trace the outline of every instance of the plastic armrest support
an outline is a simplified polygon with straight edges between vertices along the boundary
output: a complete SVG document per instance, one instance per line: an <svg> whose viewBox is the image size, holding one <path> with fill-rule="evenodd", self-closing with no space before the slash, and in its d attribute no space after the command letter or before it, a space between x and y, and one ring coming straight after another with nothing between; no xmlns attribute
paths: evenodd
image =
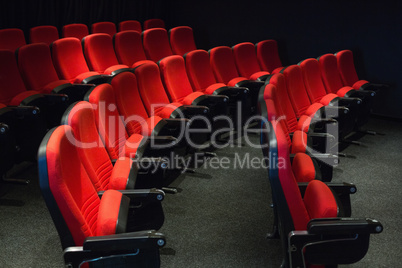
<svg viewBox="0 0 402 268"><path fill-rule="evenodd" d="M367 218L325 218L321 219L313 219L309 222L307 227L308 233L313 234L324 234L328 235L345 234L362 234L381 233L383 229L382 224L378 221L373 219Z"/></svg>
<svg viewBox="0 0 402 268"><path fill-rule="evenodd" d="M180 107L182 111L185 115L205 115L209 113L209 108L206 106L188 105L184 105Z"/></svg>
<svg viewBox="0 0 402 268"><path fill-rule="evenodd" d="M121 190L117 190L120 192L124 195L130 198L131 201L142 202L146 201L151 202L155 202L153 201L159 202L163 201L165 194L162 190L154 188L150 189L137 189ZM101 191L97 194L101 197L104 193L105 191Z"/></svg>

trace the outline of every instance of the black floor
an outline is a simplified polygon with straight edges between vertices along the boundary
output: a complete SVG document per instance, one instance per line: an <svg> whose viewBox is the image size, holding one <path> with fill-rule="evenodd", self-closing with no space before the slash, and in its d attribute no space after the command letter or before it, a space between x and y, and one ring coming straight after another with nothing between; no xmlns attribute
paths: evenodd
<svg viewBox="0 0 402 268"><path fill-rule="evenodd" d="M278 240L266 240L265 236L272 224L272 212L270 208L270 190L266 171L263 167L258 168L262 155L260 149L247 146L220 149L216 151L222 166L214 159L197 170L197 174L185 174L173 182L173 186L181 187L182 192L176 195L167 195L164 204L166 220L161 231L167 236L167 244L161 255L162 267L279 267L281 260L281 248ZM360 139L362 146L351 145L343 151L356 158L342 158L339 167L335 170L334 181L354 182L359 190L352 198L352 216L357 217L370 217L380 220L384 227L383 233L372 236L369 252L363 260L347 267L399 267L402 249L399 236L402 230L400 222L402 213L401 189L402 185L402 123L380 119L372 119L366 127L383 132L386 136L376 136L366 135ZM57 233L39 191L36 166L25 163L18 167L15 172L23 171L15 176L32 179L28 186L2 184L0 190L0 267L63 267L62 251ZM249 137L253 143L258 144L258 135ZM254 159L254 166L248 165L246 156L250 160Z"/></svg>

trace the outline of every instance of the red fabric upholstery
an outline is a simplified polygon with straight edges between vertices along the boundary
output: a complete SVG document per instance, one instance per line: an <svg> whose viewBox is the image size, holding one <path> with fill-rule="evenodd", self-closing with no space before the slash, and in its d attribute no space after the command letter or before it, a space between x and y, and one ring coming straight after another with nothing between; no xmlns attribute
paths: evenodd
<svg viewBox="0 0 402 268"><path fill-rule="evenodd" d="M186 105L191 105L195 99L205 94L198 92L193 92L191 85L188 79L184 60L182 56L177 55L173 55L165 58L160 61L159 65L162 81L168 94L171 101L176 102L180 102Z"/></svg>
<svg viewBox="0 0 402 268"><path fill-rule="evenodd" d="M293 159L292 164L292 169L296 179L299 182L309 182L315 179L316 175L316 174L315 168L313 162L310 156L304 153L296 153L296 154Z"/></svg>
<svg viewBox="0 0 402 268"><path fill-rule="evenodd" d="M276 135L278 150L278 159L281 159L284 163L279 167L278 163L278 173L283 192L286 199L293 222L295 230L306 230L307 224L310 218L305 206L295 178L291 168L290 160L289 155L289 147L288 149L286 138L279 124L273 124L273 128Z"/></svg>
<svg viewBox="0 0 402 268"><path fill-rule="evenodd" d="M26 44L26 42L24 34L22 30L20 29L14 28L11 28L7 29L1 29L0 32L0 49L7 49L13 51L14 51L18 48Z"/></svg>
<svg viewBox="0 0 402 268"><path fill-rule="evenodd" d="M116 102L120 115L123 116L126 126L127 131L130 135L137 134L141 134L145 136L152 136L154 127L163 119L159 116L155 116L152 120L148 120L148 115L146 110L142 102L140 94L138 89L136 76L132 73L128 72L117 74L112 80L111 84L114 90L116 98Z"/></svg>
<svg viewBox="0 0 402 268"><path fill-rule="evenodd" d="M145 30L153 28L165 28L165 22L161 19L156 18L154 19L148 19L144 21L143 25L143 29Z"/></svg>
<svg viewBox="0 0 402 268"><path fill-rule="evenodd" d="M335 93L327 93L321 77L320 69L318 61L315 59L311 58L305 60L300 63L300 66L302 71L304 84L310 98L311 102L319 102L324 105L328 105L332 100L338 97Z"/></svg>
<svg viewBox="0 0 402 268"><path fill-rule="evenodd" d="M94 71L101 73L110 74L114 71L119 69L128 68L128 66L126 65L119 64L114 51L112 38L110 35L103 33L99 33L97 34L93 34L86 36L83 40L83 46L84 54L88 64L89 68Z"/></svg>
<svg viewBox="0 0 402 268"><path fill-rule="evenodd" d="M124 31L117 33L114 37L114 47L117 58L120 64L124 64L133 68L145 62L149 62L146 57L144 50L140 33L135 31Z"/></svg>
<svg viewBox="0 0 402 268"><path fill-rule="evenodd" d="M332 93L336 94L341 97L344 97L345 94L354 88L349 87L349 88L344 87L341 77L338 70L336 57L332 54L326 54L318 58L320 59L318 60L320 68L322 79L328 93Z"/></svg>
<svg viewBox="0 0 402 268"><path fill-rule="evenodd" d="M130 138L127 132L123 121L117 109L114 91L111 85L106 83L97 86L90 94L88 100L93 104L95 112L95 117L99 134L103 141L111 159L117 159L118 157L127 156L132 158L136 158L137 146L147 138L139 134L133 134Z"/></svg>
<svg viewBox="0 0 402 268"><path fill-rule="evenodd" d="M30 29L30 43L45 43L49 45L56 40L59 39L58 29L54 26L46 25L44 26L40 26L34 27Z"/></svg>
<svg viewBox="0 0 402 268"><path fill-rule="evenodd" d="M298 130L294 132L293 131L292 143L291 152L292 154L299 153L304 153L306 152L307 144L307 134L303 131Z"/></svg>
<svg viewBox="0 0 402 268"><path fill-rule="evenodd" d="M256 80L262 76L270 73L266 71L262 71L260 66L258 62L255 45L249 42L244 42L233 46L233 53L238 72L242 76L247 78L251 80Z"/></svg>
<svg viewBox="0 0 402 268"><path fill-rule="evenodd" d="M169 118L171 114L174 110L183 105L180 103L171 103L168 97L161 80L161 77L158 65L152 62L150 63L146 63L142 65L135 69L135 74L137 78L138 82L138 88L145 107L149 115L155 115L159 116L163 118Z"/></svg>
<svg viewBox="0 0 402 268"><path fill-rule="evenodd" d="M207 88L211 87L215 87L217 83L210 64L210 61L208 52L204 50L195 50L186 54L185 58L187 74L192 87L195 91L199 91L204 92ZM219 83L219 87L226 84Z"/></svg>
<svg viewBox="0 0 402 268"><path fill-rule="evenodd" d="M142 27L140 22L136 20L127 20L119 23L119 32L126 31L136 31L139 33L143 32L142 31Z"/></svg>
<svg viewBox="0 0 402 268"><path fill-rule="evenodd" d="M236 66L231 48L226 46L222 46L213 48L209 51L210 59L211 66L216 79L219 82L227 84L230 86L234 86L235 82L229 83L232 79L241 77L240 76L237 71ZM247 79L246 77L241 79Z"/></svg>
<svg viewBox="0 0 402 268"><path fill-rule="evenodd" d="M76 245L82 245L86 237L97 235L98 212L100 204L100 200L95 189L84 168L81 162L76 160L79 159L76 145L70 141L74 142L72 129L68 126L59 126L52 134L46 147L46 154L49 178L49 186L61 213L67 226L70 231Z"/></svg>
<svg viewBox="0 0 402 268"><path fill-rule="evenodd" d="M113 22L109 22L105 21L104 22L100 22L94 23L91 25L91 32L92 34L97 33L103 33L107 34L111 37L113 37L116 32L116 26Z"/></svg>
<svg viewBox="0 0 402 268"><path fill-rule="evenodd" d="M311 103L308 95L304 86L303 75L300 66L296 65L292 65L285 68L282 72L286 78L285 80L287 85L286 88L293 107L297 117L301 117L304 114L311 116L315 114L323 105L318 103Z"/></svg>
<svg viewBox="0 0 402 268"><path fill-rule="evenodd" d="M170 39L170 43L172 50L174 54L183 56L186 53L197 49L195 43L193 32L192 28L188 26L179 26L169 30Z"/></svg>
<svg viewBox="0 0 402 268"><path fill-rule="evenodd" d="M142 32L144 50L147 57L150 60L157 62L163 58L168 56L173 55L172 49L171 49L168 37L167 30L160 28L152 28Z"/></svg>
<svg viewBox="0 0 402 268"><path fill-rule="evenodd" d="M118 217L120 209L121 201L122 197L122 193L117 191L108 191L104 193L101 200L99 208L98 216L98 220L96 234L98 236L111 235L116 233L116 229L118 221Z"/></svg>
<svg viewBox="0 0 402 268"><path fill-rule="evenodd" d="M277 42L274 40L265 40L256 44L257 57L261 68L262 70L270 72L270 73L277 73L278 69L274 72L274 70L283 66L282 64L279 56Z"/></svg>
<svg viewBox="0 0 402 268"><path fill-rule="evenodd" d="M0 102L6 105L14 105L18 106L22 100L29 96L34 95L40 93L35 91L26 91L24 83L20 75L15 57L14 52L10 50L0 50Z"/></svg>
<svg viewBox="0 0 402 268"><path fill-rule="evenodd" d="M342 80L344 86L352 86L354 89L359 90L361 86L369 82L365 80L359 80L355 67L353 58L353 54L352 51L348 50L343 50L336 53L337 62L338 70Z"/></svg>
<svg viewBox="0 0 402 268"><path fill-rule="evenodd" d="M122 158L118 158L114 165L110 179L109 186L110 189L127 189L127 179L129 176L133 162L131 158L129 157L120 157Z"/></svg>
<svg viewBox="0 0 402 268"><path fill-rule="evenodd" d="M74 37L79 39L80 40L89 34L89 31L87 25L78 23L76 23L72 24L64 25L62 29L62 36L63 38L70 37Z"/></svg>
<svg viewBox="0 0 402 268"><path fill-rule="evenodd" d="M67 124L72 128L81 162L82 162L89 176L97 191L109 189L109 182L113 167L108 154L98 133L95 118L93 106L87 102L81 101L72 108L68 115L68 120Z"/></svg>
<svg viewBox="0 0 402 268"><path fill-rule="evenodd" d="M36 43L23 46L18 50L18 64L20 72L22 76L27 87L30 89L45 93L50 93L56 87L63 84L70 83L66 80L59 80L58 76L53 64L50 51L49 46L43 43Z"/></svg>
<svg viewBox="0 0 402 268"><path fill-rule="evenodd" d="M318 180L314 180L309 183L306 190L304 197L304 203L311 219L318 218L330 218L337 217L337 213L338 209L337 204L332 192L327 185L322 182Z"/></svg>
<svg viewBox="0 0 402 268"><path fill-rule="evenodd" d="M91 72L88 67L82 50L81 41L76 38L71 37L69 38L63 38L55 41L52 45L52 56L53 62L59 77L62 79L65 79L75 83L81 83L83 79L100 73L96 72Z"/></svg>

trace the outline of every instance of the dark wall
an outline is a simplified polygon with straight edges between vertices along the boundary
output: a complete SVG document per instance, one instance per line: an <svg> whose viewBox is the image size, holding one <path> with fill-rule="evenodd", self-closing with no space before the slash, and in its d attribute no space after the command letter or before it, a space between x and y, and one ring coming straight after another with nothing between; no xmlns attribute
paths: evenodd
<svg viewBox="0 0 402 268"><path fill-rule="evenodd" d="M170 26L187 25L194 27L197 45L201 48L207 49L219 45L233 45L240 42L249 41L254 43L266 39L276 39L279 44L282 61L286 64L294 64L305 58L319 56L325 53L333 53L343 49L351 49L354 53L359 76L373 82L383 82L388 83L393 87L379 96L374 109L374 113L395 117L402 118L402 85L399 81L402 76L402 6L400 1L270 1L255 0L247 1L204 1L192 2L180 0L170 2L169 19Z"/></svg>
<svg viewBox="0 0 402 268"><path fill-rule="evenodd" d="M60 28L67 23L80 22L89 25L94 22L106 20L117 23L126 19L135 19L142 21L148 18L158 17L165 20L168 28L180 25L189 25L194 29L197 46L206 49L220 45L232 45L245 41L256 42L266 39L276 39L279 44L281 57L284 64L296 63L307 57L316 57L322 54L349 48L354 52L357 70L360 77L373 82L384 82L390 84L391 88L380 95L374 109L375 113L393 117L402 118L402 86L399 80L402 57L402 4L398 1L380 0L338 1L308 1L252 0L248 1L224 0L219 1L209 0L202 1L164 0L42 0L33 1L15 0L13 1L0 1L0 28L17 27L27 32L33 26L49 24Z"/></svg>

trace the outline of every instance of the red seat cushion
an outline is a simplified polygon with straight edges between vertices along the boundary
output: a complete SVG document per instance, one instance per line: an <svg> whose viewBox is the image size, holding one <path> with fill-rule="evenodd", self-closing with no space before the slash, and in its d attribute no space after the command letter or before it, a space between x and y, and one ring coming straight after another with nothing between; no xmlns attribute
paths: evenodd
<svg viewBox="0 0 402 268"><path fill-rule="evenodd" d="M129 187L127 187L129 183L129 176L131 169L132 164L133 162L131 158L127 157L122 157L118 159L117 159L116 163L115 163L110 177L109 188L109 189L122 190L129 189ZM135 182L136 181L132 182L134 184Z"/></svg>
<svg viewBox="0 0 402 268"><path fill-rule="evenodd" d="M103 195L99 207L97 218L97 223L96 236L102 236L116 234L116 230L122 197L122 193L115 190L107 190Z"/></svg>
<svg viewBox="0 0 402 268"><path fill-rule="evenodd" d="M328 218L337 217L338 207L335 199L332 192L328 186L322 182L318 180L312 180L308 185L303 200L309 215L311 219L318 218Z"/></svg>
<svg viewBox="0 0 402 268"><path fill-rule="evenodd" d="M292 169L296 179L299 182L309 182L315 179L316 178L316 174L315 167L312 160L310 156L304 153L296 153L296 154L293 159L292 164Z"/></svg>

